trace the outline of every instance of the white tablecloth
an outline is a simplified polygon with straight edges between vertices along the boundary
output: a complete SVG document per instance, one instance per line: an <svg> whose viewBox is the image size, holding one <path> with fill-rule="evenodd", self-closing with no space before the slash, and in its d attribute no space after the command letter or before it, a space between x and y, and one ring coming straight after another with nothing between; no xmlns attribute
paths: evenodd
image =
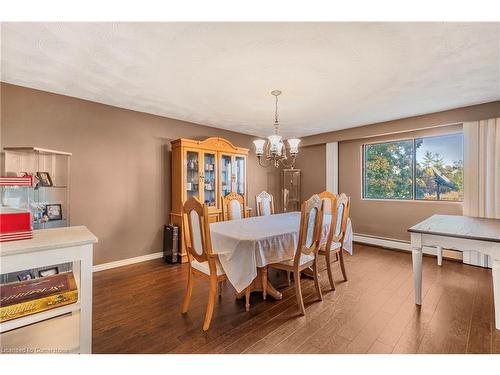
<svg viewBox="0 0 500 375"><path fill-rule="evenodd" d="M247 287L257 275L257 267L263 267L269 264L293 258L297 244L300 219L300 212L287 213L214 223L210 225L213 252L219 254L219 258L229 280L239 293ZM344 243L344 249L352 254L352 228L349 220ZM329 231L329 221L325 217L323 229L323 237Z"/></svg>

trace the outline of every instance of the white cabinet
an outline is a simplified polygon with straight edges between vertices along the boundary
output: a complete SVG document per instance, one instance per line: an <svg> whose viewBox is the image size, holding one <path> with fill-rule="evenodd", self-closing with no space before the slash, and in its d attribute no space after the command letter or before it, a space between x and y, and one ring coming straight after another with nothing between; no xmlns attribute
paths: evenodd
<svg viewBox="0 0 500 375"><path fill-rule="evenodd" d="M91 353L92 319L92 286L93 244L97 242L97 238L84 226L35 230L32 239L2 243L0 250L0 273L10 273L62 263L71 263L78 289L78 302L10 320L0 323L0 350L4 352L23 352L24 348L48 348L61 352Z"/></svg>

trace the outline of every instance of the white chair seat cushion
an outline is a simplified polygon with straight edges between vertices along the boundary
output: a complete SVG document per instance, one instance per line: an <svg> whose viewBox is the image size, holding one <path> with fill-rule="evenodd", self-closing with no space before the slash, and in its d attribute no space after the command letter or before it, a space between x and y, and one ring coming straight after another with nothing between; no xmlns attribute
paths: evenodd
<svg viewBox="0 0 500 375"><path fill-rule="evenodd" d="M201 263L193 259L192 263L191 261L191 266L195 269L208 275L210 274L209 266L207 261ZM219 260L217 258L216 262L217 276L220 276L225 274L225 273Z"/></svg>
<svg viewBox="0 0 500 375"><path fill-rule="evenodd" d="M262 200L262 211L261 215L263 216L267 216L271 215L271 202L269 198L265 198L263 199Z"/></svg>
<svg viewBox="0 0 500 375"><path fill-rule="evenodd" d="M310 261L314 260L314 254L302 254L300 260L300 265L302 265ZM293 258L288 260L282 261L279 263L286 265L293 266L294 259Z"/></svg>
<svg viewBox="0 0 500 375"><path fill-rule="evenodd" d="M341 244L342 243L336 242L332 242L330 249L330 251L332 251L340 248ZM320 246L320 250L325 250L326 243L325 243Z"/></svg>
<svg viewBox="0 0 500 375"><path fill-rule="evenodd" d="M235 220L242 219L242 215L241 206L239 202L235 199L228 202L228 215L230 220Z"/></svg>

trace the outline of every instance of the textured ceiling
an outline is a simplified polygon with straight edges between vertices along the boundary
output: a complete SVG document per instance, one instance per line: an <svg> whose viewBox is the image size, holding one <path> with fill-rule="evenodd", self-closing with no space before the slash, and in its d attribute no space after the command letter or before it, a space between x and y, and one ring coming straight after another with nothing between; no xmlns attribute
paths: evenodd
<svg viewBox="0 0 500 375"><path fill-rule="evenodd" d="M499 23L3 23L1 37L1 81L117 106L261 136L271 134L274 117L274 99L269 92L275 88L284 91L280 99L280 117L283 136L302 136L496 100L500 99L500 28Z"/></svg>

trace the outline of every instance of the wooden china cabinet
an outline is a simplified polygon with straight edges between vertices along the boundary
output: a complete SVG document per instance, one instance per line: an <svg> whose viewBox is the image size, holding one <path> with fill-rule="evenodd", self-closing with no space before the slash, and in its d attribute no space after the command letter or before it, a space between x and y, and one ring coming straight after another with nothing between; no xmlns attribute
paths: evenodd
<svg viewBox="0 0 500 375"><path fill-rule="evenodd" d="M170 222L182 228L182 205L188 199L194 196L209 207L209 215L211 223L219 220L221 216L221 197L233 192L243 195L247 203L247 163L248 149L235 146L227 140L219 137L212 137L201 141L186 139L179 139L171 142L172 146L172 154L171 158L172 168L172 209L170 215ZM181 261L186 263L187 259L183 238L181 238Z"/></svg>

